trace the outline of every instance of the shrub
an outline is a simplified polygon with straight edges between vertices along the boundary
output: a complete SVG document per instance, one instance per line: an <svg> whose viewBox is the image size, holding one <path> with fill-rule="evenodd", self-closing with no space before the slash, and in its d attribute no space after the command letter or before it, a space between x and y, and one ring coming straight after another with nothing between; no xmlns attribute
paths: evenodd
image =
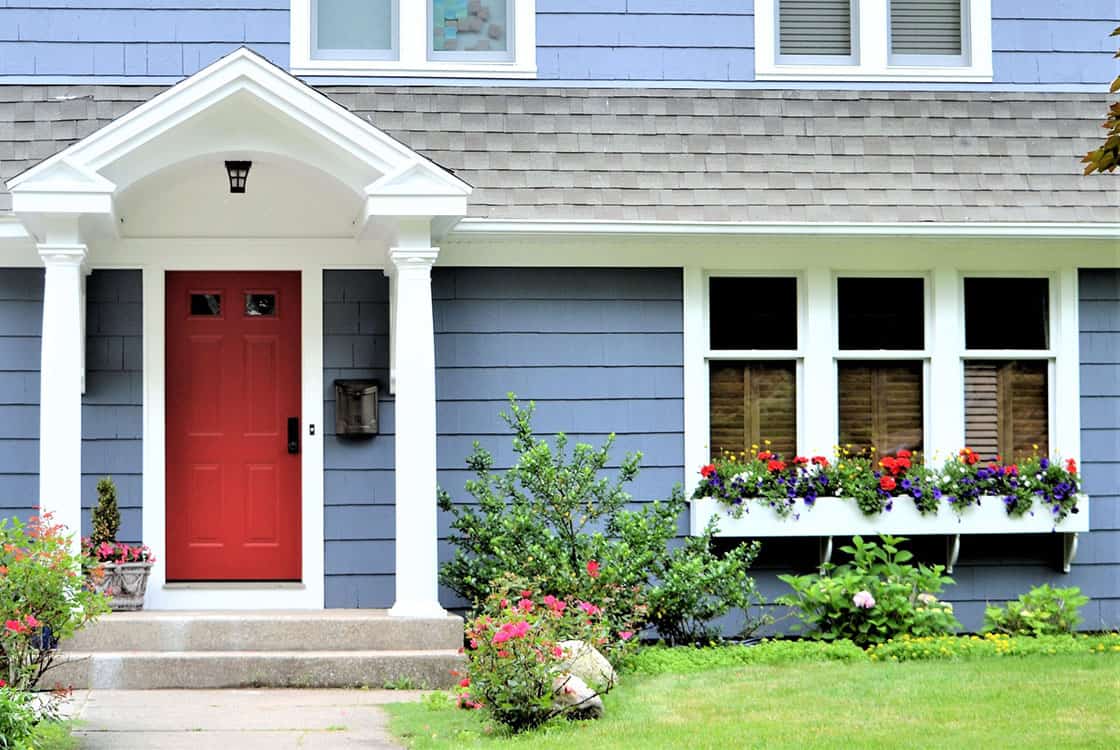
<svg viewBox="0 0 1120 750"><path fill-rule="evenodd" d="M120 515L117 502L117 489L110 477L103 477L98 482L96 486L98 501L92 512L92 532L90 538L90 544L95 547L105 543L115 543L120 524Z"/></svg>
<svg viewBox="0 0 1120 750"><path fill-rule="evenodd" d="M33 688L51 667L58 642L71 636L86 624L108 610L107 600L87 587L82 571L96 566L94 561L71 553L64 527L53 523L49 512L25 524L13 519L0 520L0 624L0 676L12 689L25 691Z"/></svg>
<svg viewBox="0 0 1120 750"><path fill-rule="evenodd" d="M1120 657L1120 635L1116 633L1098 636L1009 636L1004 634L988 633L981 636L954 636L946 635L915 638L904 635L884 643L871 646L866 650L871 661L968 660L978 658L1051 655L1087 654Z"/></svg>
<svg viewBox="0 0 1120 750"><path fill-rule="evenodd" d="M1020 596L1017 601L1007 602L1005 607L986 607L983 632L993 632L1014 635L1032 635L1036 636L1072 633L1082 620L1078 611L1090 600L1087 596L1082 595L1078 587L1059 589L1052 588L1047 584L1043 584Z"/></svg>
<svg viewBox="0 0 1120 750"><path fill-rule="evenodd" d="M558 643L571 637L598 646L605 646L613 640L608 619L598 604L580 600L566 600L550 595L540 596L531 590L522 590L515 600L496 593L484 605L481 612L467 627L468 677L460 683L460 705L471 708L483 708L498 722L517 732L531 729L561 714L579 712L580 706L558 704L554 699L556 691L567 689L560 671L566 656ZM611 685L592 686L600 692L607 692Z"/></svg>
<svg viewBox="0 0 1120 750"><path fill-rule="evenodd" d="M0 679L0 750L26 750L34 734L37 721L30 694L12 689Z"/></svg>
<svg viewBox="0 0 1120 750"><path fill-rule="evenodd" d="M614 632L633 630L650 622L676 640L712 634L704 623L736 606L748 606L757 595L747 571L757 548L752 546L719 559L710 549L714 526L676 550L669 549L687 505L678 487L667 500L645 504L638 511L626 508L632 499L625 488L638 474L640 454L626 455L613 479L605 477L613 435L599 448L577 443L569 453L566 435L557 435L553 445L535 436L532 429L533 403L523 410L511 394L509 412L501 415L513 432L514 466L504 473L493 471L493 456L476 444L466 463L475 475L465 486L477 505L455 504L447 492L440 490L439 507L453 516L451 539L456 545L455 557L441 568L441 581L477 607L495 592L495 581L508 572L535 588L567 599L578 598L611 604L606 610Z"/></svg>
<svg viewBox="0 0 1120 750"><path fill-rule="evenodd" d="M827 640L848 639L861 646L882 642L899 635L927 636L947 633L959 627L950 604L938 601L935 595L953 579L943 575L943 566L910 565L913 554L897 547L905 539L882 535L881 545L854 537L852 546L841 547L842 551L852 555L852 562L840 566L826 565L825 575L779 576L795 593L778 598L777 602L795 608L804 624L812 628L811 637Z"/></svg>

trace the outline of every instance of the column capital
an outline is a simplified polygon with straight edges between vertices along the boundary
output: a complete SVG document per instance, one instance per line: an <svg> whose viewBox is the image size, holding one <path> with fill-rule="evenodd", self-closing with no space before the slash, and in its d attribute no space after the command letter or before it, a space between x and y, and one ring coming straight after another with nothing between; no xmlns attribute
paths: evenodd
<svg viewBox="0 0 1120 750"><path fill-rule="evenodd" d="M39 256L45 266L81 266L85 261L88 254L87 245L79 243L42 243L37 245Z"/></svg>
<svg viewBox="0 0 1120 750"><path fill-rule="evenodd" d="M429 270L434 264L439 254L439 248L431 247L391 247L388 254L390 260L397 270L403 270L411 268Z"/></svg>

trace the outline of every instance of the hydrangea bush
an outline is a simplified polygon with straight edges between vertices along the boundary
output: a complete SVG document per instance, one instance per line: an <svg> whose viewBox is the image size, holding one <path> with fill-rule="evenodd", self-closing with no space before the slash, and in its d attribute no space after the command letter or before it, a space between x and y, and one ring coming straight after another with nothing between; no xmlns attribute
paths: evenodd
<svg viewBox="0 0 1120 750"><path fill-rule="evenodd" d="M852 556L852 562L841 565L826 564L821 575L782 575L778 578L791 586L793 593L779 598L776 602L793 608L812 637L825 640L849 639L861 647L874 643L881 643L899 635L930 636L949 633L960 627L949 603L938 600L937 595L944 585L954 583L941 565L910 564L913 554L898 547L905 538L883 535L879 544L854 536L852 545L839 548Z"/></svg>
<svg viewBox="0 0 1120 750"><path fill-rule="evenodd" d="M1045 583L1020 596L1017 601L1010 601L1003 607L986 607L983 631L1012 635L1046 636L1072 633L1081 621L1080 610L1089 600L1077 587L1053 588Z"/></svg>
<svg viewBox="0 0 1120 750"><path fill-rule="evenodd" d="M913 502L921 514L934 514L946 505L960 512L989 496L1001 498L1010 517L1018 517L1038 511L1049 513L1057 522L1078 511L1079 474L1075 459L1060 462L1035 453L1018 462L984 461L970 448L961 449L957 455L936 466L919 454L901 450L892 455L856 454L840 448L834 458L797 456L787 461L765 447L753 446L749 453L725 453L701 469L701 479L693 494L693 498L716 498L737 517L749 511L751 504L769 508L781 516L793 515L799 497L810 508L821 495L853 499L864 514L871 516L892 510L896 501Z"/></svg>

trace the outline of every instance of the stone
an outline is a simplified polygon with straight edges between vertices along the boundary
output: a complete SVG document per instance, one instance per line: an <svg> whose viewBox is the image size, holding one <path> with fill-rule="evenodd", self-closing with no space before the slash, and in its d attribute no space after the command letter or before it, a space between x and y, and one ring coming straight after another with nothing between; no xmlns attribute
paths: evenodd
<svg viewBox="0 0 1120 750"><path fill-rule="evenodd" d="M608 690L616 686L618 682L618 675L610 663L594 646L579 640L567 640L557 644L563 650L565 659L560 669L580 678L584 683L594 686L601 690Z"/></svg>
<svg viewBox="0 0 1120 750"><path fill-rule="evenodd" d="M601 697L578 676L568 673L562 673L557 675L553 682L554 700L555 706L565 708L565 715L579 719L596 719L601 718L604 712L604 707Z"/></svg>

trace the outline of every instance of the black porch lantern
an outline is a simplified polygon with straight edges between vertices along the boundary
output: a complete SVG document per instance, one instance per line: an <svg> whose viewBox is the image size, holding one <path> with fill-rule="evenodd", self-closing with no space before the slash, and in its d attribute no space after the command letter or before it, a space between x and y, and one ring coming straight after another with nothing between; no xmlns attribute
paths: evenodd
<svg viewBox="0 0 1120 750"><path fill-rule="evenodd" d="M230 193L245 193L247 178L252 162L250 161L235 161L227 160L225 163L228 175L230 187Z"/></svg>

